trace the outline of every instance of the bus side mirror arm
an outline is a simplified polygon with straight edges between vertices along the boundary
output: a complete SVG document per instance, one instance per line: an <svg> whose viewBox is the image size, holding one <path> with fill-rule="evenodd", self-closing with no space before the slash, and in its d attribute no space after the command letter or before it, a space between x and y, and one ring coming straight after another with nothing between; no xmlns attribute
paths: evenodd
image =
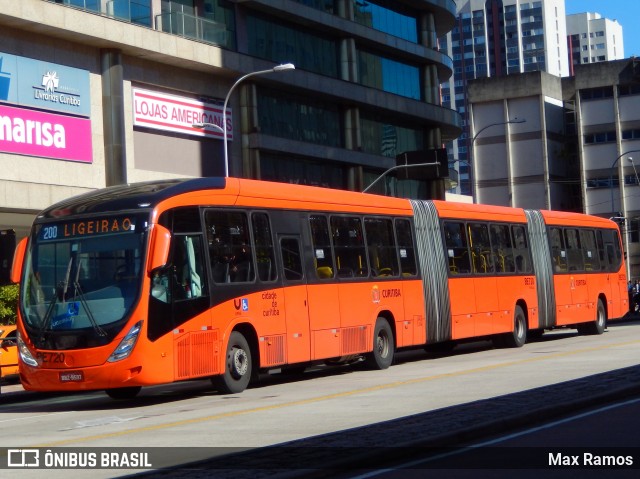
<svg viewBox="0 0 640 479"><path fill-rule="evenodd" d="M148 262L148 266L147 270L149 274L156 269L166 265L168 261L171 239L171 234L169 230L161 225L157 224L153 226L151 234L151 239L149 252L150 256Z"/></svg>

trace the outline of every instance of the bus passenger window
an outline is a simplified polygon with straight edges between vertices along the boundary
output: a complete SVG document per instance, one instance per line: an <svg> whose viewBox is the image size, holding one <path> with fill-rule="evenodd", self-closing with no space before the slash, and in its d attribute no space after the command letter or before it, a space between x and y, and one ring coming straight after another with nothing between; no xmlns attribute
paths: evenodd
<svg viewBox="0 0 640 479"><path fill-rule="evenodd" d="M327 219L325 216L317 215L311 215L309 220L316 272L318 279L329 279L334 277L334 266L332 249Z"/></svg>
<svg viewBox="0 0 640 479"><path fill-rule="evenodd" d="M255 278L255 269L248 225L247 215L242 212L218 211L210 210L205 213L205 221L208 237L212 275L214 282L219 283L252 282Z"/></svg>
<svg viewBox="0 0 640 479"><path fill-rule="evenodd" d="M173 267L173 280L172 291L174 300L197 298L207 295L204 286L204 277L201 244L201 236L176 235L175 239L173 257L172 263Z"/></svg>
<svg viewBox="0 0 640 479"><path fill-rule="evenodd" d="M549 232L549 238L552 260L555 272L568 272L567 256L564 244L564 237L560 228L551 228Z"/></svg>
<svg viewBox="0 0 640 479"><path fill-rule="evenodd" d="M280 246L283 265L284 276L287 281L298 281L303 279L302 261L301 259L300 248L298 240L294 238L282 238L280 241Z"/></svg>
<svg viewBox="0 0 640 479"><path fill-rule="evenodd" d="M400 265L402 276L415 276L417 272L415 256L415 251L410 221L403 219L396 219L395 223L396 235L398 246L398 250L400 261Z"/></svg>
<svg viewBox="0 0 640 479"><path fill-rule="evenodd" d="M257 263L258 278L263 282L272 281L276 279L274 252L271 233L268 216L264 213L254 213L252 216L253 232Z"/></svg>
<svg viewBox="0 0 640 479"><path fill-rule="evenodd" d="M336 265L339 276L346 277L365 277L369 275L368 263L365 250L361 219L356 217L352 217L332 216L331 221L332 238L335 250Z"/></svg>
<svg viewBox="0 0 640 479"><path fill-rule="evenodd" d="M365 229L367 240L367 247L372 276L398 276L398 262L394 238L392 223L391 219L373 218L365 218Z"/></svg>
<svg viewBox="0 0 640 479"><path fill-rule="evenodd" d="M512 244L508 226L504 225L492 224L490 228L491 230L491 238L492 252L498 273L512 273L515 271L515 267Z"/></svg>
<svg viewBox="0 0 640 479"><path fill-rule="evenodd" d="M469 244L471 249L473 272L483 274L493 273L495 270L491 247L489 239L488 228L486 224L469 224Z"/></svg>
<svg viewBox="0 0 640 479"><path fill-rule="evenodd" d="M582 250L577 229L565 229L565 234L568 264L569 266L569 271L584 271L584 263L582 255Z"/></svg>
<svg viewBox="0 0 640 479"><path fill-rule="evenodd" d="M446 247L450 273L455 274L467 274L471 272L470 257L468 253L466 233L465 232L464 223L452 222L444 222L445 245Z"/></svg>
<svg viewBox="0 0 640 479"><path fill-rule="evenodd" d="M600 271L600 256L596 245L595 234L594 230L580 230L580 236L583 249L585 264L585 271Z"/></svg>
<svg viewBox="0 0 640 479"><path fill-rule="evenodd" d="M532 263L530 257L530 253L527 240L525 226L513 225L511 229L514 247L515 265L517 273L530 273L532 270Z"/></svg>

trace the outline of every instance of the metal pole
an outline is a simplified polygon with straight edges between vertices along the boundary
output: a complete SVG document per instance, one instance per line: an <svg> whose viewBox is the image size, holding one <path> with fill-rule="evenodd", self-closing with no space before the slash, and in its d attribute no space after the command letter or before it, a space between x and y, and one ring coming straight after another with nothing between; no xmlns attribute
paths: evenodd
<svg viewBox="0 0 640 479"><path fill-rule="evenodd" d="M276 66L270 69L252 72L244 75L237 80L236 81L229 90L225 98L223 106L223 124L222 128L217 125L210 123L194 123L192 126L196 128L212 127L222 131L223 135L224 151L224 176L229 177L228 139L227 132L227 106L232 92L240 83L250 77L265 74L290 70L294 70L295 66L291 63L287 63Z"/></svg>
<svg viewBox="0 0 640 479"><path fill-rule="evenodd" d="M527 119L520 119L516 118L504 122L500 122L494 123L487 125L479 130L473 137L471 141L470 146L471 162L467 162L471 168L472 178L471 186L472 188L472 198L475 204L476 200L475 195L476 191L476 187L475 185L476 181L475 174L475 164L474 145L475 141L480 134L487 129L491 127L510 124L521 123L525 123Z"/></svg>

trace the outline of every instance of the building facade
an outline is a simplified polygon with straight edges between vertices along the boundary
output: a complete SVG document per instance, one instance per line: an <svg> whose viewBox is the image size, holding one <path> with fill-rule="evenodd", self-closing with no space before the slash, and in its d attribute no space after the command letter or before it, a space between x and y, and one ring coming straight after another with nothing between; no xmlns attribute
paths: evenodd
<svg viewBox="0 0 640 479"><path fill-rule="evenodd" d="M603 18L597 13L568 14L566 18L570 73L573 76L575 65L622 59L626 58L624 54L623 33L622 26L615 20Z"/></svg>
<svg viewBox="0 0 640 479"><path fill-rule="evenodd" d="M224 175L225 167L222 127L227 128L228 170L234 176L361 190L387 169L396 166L396 156L406 152L429 152L458 136L461 130L460 116L440 103L440 84L452 74L452 60L437 49L437 39L454 26L455 4L452 0L357 1L353 0L134 0L22 0L3 3L0 19L3 39L0 48L0 229L15 228L20 236L26 234L34 215L48 205L73 195L115 184L167 178ZM441 182L391 179L379 183L378 191L399 196L430 197ZM256 75L236 84L243 75L265 71L285 62L295 64L295 70ZM221 109L226 98L230 99L226 113ZM203 129L192 126L201 122L211 125Z"/></svg>
<svg viewBox="0 0 640 479"><path fill-rule="evenodd" d="M469 92L474 131L499 119L506 121L516 116L526 117L526 123L503 125L488 129L476 140L474 149L477 196L480 202L500 205L575 211L615 219L622 225L630 278L640 278L640 95L640 60L631 59L576 65L574 76L560 79L543 73L525 74L521 76L478 80L470 83Z"/></svg>
<svg viewBox="0 0 640 479"><path fill-rule="evenodd" d="M457 22L450 34L440 40L440 49L453 58L454 73L450 80L442 85L443 104L460 112L463 117L463 134L455 141L448 145L450 165L460 173L458 192L472 195L471 161L471 152L473 136L469 131L470 119L468 115L467 82L478 78L497 77L537 71L542 71L559 76L565 76L569 73L567 54L565 12L564 0L540 0L536 1L514 0L464 0L457 2Z"/></svg>

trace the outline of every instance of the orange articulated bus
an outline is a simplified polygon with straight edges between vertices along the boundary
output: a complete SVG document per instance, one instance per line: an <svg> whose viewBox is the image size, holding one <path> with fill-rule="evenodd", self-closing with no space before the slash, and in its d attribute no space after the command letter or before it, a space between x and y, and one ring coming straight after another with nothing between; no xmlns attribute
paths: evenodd
<svg viewBox="0 0 640 479"><path fill-rule="evenodd" d="M112 398L131 398L144 386L210 376L219 392L240 393L260 371L295 368L323 362L350 362L364 358L372 368L385 369L391 365L395 350L490 336L503 346L521 347L529 336L557 326L570 326L589 334L602 334L608 318L621 317L628 308L625 268L618 228L613 221L585 215L432 201L417 201L352 192L230 178L161 181L111 187L66 200L43 211L35 221L31 235L17 245L11 280L20 283L18 334L21 380L25 389L43 391L105 390Z"/></svg>

